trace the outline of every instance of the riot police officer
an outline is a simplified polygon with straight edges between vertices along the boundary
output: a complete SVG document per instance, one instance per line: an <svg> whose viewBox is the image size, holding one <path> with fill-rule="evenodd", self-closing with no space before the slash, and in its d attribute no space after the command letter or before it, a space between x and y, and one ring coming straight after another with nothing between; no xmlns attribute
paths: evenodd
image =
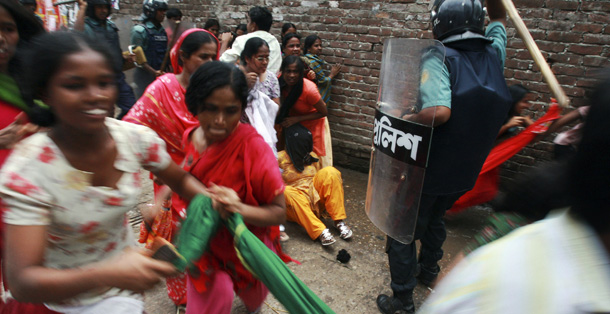
<svg viewBox="0 0 610 314"><path fill-rule="evenodd" d="M136 97L141 97L148 85L153 82L155 78L163 74L162 63L167 50L168 42L168 37L166 32L161 24L165 18L165 14L168 9L168 4L166 0L145 0L143 4L142 24L134 26L131 33L131 44L142 47L146 56L147 63L136 69L134 76L134 80L137 86L136 91Z"/></svg>
<svg viewBox="0 0 610 314"><path fill-rule="evenodd" d="M442 42L446 49L445 62L439 61L435 64L425 64L426 68L434 70L430 75L439 75L441 84L431 84L437 80L422 80L420 91L422 99L437 99L434 104L424 102L419 112L407 114L402 118L434 127L427 168L425 174L414 236L422 244L418 255L415 241L405 245L389 236L386 249L390 265L392 296L382 294L377 297L378 308L383 313L411 313L415 311L412 295L418 280L428 286L434 282L440 270L438 263L443 255L442 246L446 238L443 216L458 198L473 187L483 164L508 113L510 106L510 95L504 78L503 71L507 38L505 29L506 13L499 0L487 0L487 9L491 22L484 30L485 12L481 0L434 0L431 15L434 37Z"/></svg>

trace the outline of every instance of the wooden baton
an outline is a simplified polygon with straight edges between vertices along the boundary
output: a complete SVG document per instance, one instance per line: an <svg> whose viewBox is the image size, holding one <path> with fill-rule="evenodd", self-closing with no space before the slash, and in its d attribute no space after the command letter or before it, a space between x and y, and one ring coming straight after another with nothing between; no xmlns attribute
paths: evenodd
<svg viewBox="0 0 610 314"><path fill-rule="evenodd" d="M538 65L547 84L548 84L552 94L557 100L558 104L562 107L568 107L570 102L568 98L560 85L550 67L543 56L541 52L520 16L516 8L511 0L501 0L502 4L513 23L516 30L520 38L522 39L533 58L535 63Z"/></svg>

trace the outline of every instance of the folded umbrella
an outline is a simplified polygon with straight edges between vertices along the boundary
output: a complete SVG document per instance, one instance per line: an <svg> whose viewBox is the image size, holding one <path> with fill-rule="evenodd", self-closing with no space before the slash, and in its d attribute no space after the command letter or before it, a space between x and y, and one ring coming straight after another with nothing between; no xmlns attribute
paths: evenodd
<svg viewBox="0 0 610 314"><path fill-rule="evenodd" d="M234 237L234 243L237 254L243 265L257 278L262 281L269 290L276 298L292 314L327 313L335 313L294 274L279 257L252 233L247 228L240 214L233 214L228 220L223 222ZM187 217L183 223L178 237L177 250L191 265L199 259L207 250L209 242L217 231L221 221L220 215L212 207L211 199L203 195L197 195L189 204Z"/></svg>

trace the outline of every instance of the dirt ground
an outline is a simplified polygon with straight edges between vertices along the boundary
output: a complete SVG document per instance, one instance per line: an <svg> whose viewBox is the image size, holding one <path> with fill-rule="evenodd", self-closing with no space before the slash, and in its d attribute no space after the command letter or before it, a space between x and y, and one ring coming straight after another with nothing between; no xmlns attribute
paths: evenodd
<svg viewBox="0 0 610 314"><path fill-rule="evenodd" d="M348 217L346 221L352 228L354 235L349 241L344 241L338 237L338 232L332 228L332 221L325 221L338 241L327 248L309 238L303 228L294 223L288 222L286 228L291 240L283 243L284 250L293 258L301 262L301 266L290 262L289 267L315 293L337 313L379 313L375 303L376 296L381 293L391 294L389 269L385 250L385 235L372 224L365 213L365 202L368 174L347 169L339 168L343 175L346 207ZM448 237L444 247L445 254L441 263L441 268L446 268L453 258L482 226L490 211L484 207L476 207L446 218ZM159 285L146 294L146 309L149 314L172 314L177 312L167 296L164 283ZM270 294L262 308L261 313L287 313L283 306ZM416 308L421 305L431 290L419 284L414 293ZM346 249L351 256L350 263L343 265L335 260L340 249ZM248 313L237 298L234 303L232 313ZM151 194L148 190L142 197L142 203L150 202Z"/></svg>

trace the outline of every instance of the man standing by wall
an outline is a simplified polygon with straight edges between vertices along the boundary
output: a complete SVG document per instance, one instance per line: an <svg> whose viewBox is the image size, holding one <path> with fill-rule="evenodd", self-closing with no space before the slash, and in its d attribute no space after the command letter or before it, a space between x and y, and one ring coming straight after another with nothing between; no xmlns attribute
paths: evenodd
<svg viewBox="0 0 610 314"><path fill-rule="evenodd" d="M234 63L238 61L248 39L255 37L260 37L268 43L270 51L269 59L268 70L274 73L278 73L282 62L281 53L281 49L278 41L273 35L269 33L273 20L271 12L263 7L257 6L250 9L248 16L248 25L247 23L248 34L237 37L233 43L232 48L228 50L228 46L232 38L232 33L222 33L221 38L220 61Z"/></svg>
<svg viewBox="0 0 610 314"><path fill-rule="evenodd" d="M165 14L168 9L168 4L166 0L146 0L143 5L142 24L134 26L131 33L131 45L142 46L148 62L135 70L134 76L134 80L137 86L136 91L136 97L141 97L148 85L154 81L159 76L163 74L161 67L167 49L168 39L166 32L161 24L165 18Z"/></svg>
<svg viewBox="0 0 610 314"><path fill-rule="evenodd" d="M442 217L458 198L473 187L483 163L509 110L510 96L503 74L506 42L505 18L506 14L499 0L490 0L487 7L491 22L484 32L485 11L480 0L435 0L431 14L434 36L446 46L446 62L426 65L441 74L441 85L432 84L433 79L421 84L422 109L419 113L406 115L404 119L435 126L433 134L414 237L422 243L418 259L415 242L405 244L388 237L386 249L389 260L393 296L378 295L377 306L382 313L411 313L415 311L412 295L418 279L425 285L430 285L436 278L440 270L438 262L443 256L442 246L446 238L446 231ZM441 101L434 104L426 103L426 99L439 99L439 94Z"/></svg>

